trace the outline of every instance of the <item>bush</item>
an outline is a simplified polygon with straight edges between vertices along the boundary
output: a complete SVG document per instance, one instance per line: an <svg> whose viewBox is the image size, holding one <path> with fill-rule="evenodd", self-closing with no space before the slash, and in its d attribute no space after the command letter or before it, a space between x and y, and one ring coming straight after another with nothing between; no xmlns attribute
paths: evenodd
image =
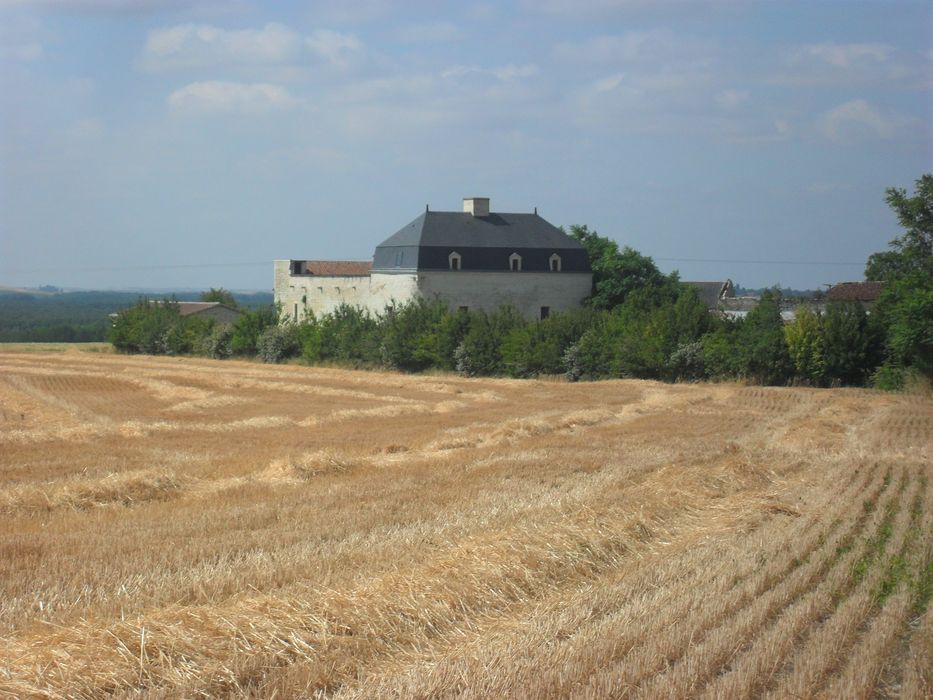
<svg viewBox="0 0 933 700"><path fill-rule="evenodd" d="M318 319L311 317L307 319L299 326L297 331L303 359L309 362L336 361L356 366L380 364L381 358L381 335L379 323L365 310L344 304L336 308L333 312Z"/></svg>
<svg viewBox="0 0 933 700"><path fill-rule="evenodd" d="M703 353L703 344L700 339L692 342L681 344L671 353L668 363L672 379L678 380L697 381L705 377L705 367Z"/></svg>
<svg viewBox="0 0 933 700"><path fill-rule="evenodd" d="M240 316L233 324L230 340L231 353L237 355L255 356L258 351L258 341L261 334L268 328L278 324L280 313L274 305L268 305L259 307Z"/></svg>
<svg viewBox="0 0 933 700"><path fill-rule="evenodd" d="M268 327L261 333L257 342L257 355L264 363L277 363L298 355L300 349L297 328L294 324L288 323L280 325Z"/></svg>
<svg viewBox="0 0 933 700"><path fill-rule="evenodd" d="M227 325L218 325L202 341L198 349L199 354L202 354L214 359L224 359L228 358L232 355L231 340L233 332L232 328Z"/></svg>
<svg viewBox="0 0 933 700"><path fill-rule="evenodd" d="M443 357L445 350L443 337L449 312L446 305L439 301L429 302L418 300L400 307L390 306L381 319L381 360L386 367L408 371L421 371L430 367L449 365L452 359Z"/></svg>
<svg viewBox="0 0 933 700"><path fill-rule="evenodd" d="M558 374L565 370L564 357L569 347L578 341L590 323L594 312L585 309L553 314L550 318L513 328L503 340L502 355L504 369L512 377L527 377L542 374Z"/></svg>
<svg viewBox="0 0 933 700"><path fill-rule="evenodd" d="M502 374L504 369L502 350L505 338L513 329L522 327L525 323L524 319L514 307L504 306L491 313L481 311L470 314L469 328L455 352L455 364L458 372L467 376L483 375L490 376Z"/></svg>

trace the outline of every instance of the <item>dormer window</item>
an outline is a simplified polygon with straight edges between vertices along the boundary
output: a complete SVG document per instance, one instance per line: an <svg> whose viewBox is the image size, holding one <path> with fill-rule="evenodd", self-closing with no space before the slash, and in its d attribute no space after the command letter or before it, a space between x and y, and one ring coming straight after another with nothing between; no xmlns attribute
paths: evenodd
<svg viewBox="0 0 933 700"><path fill-rule="evenodd" d="M449 263L449 269L453 271L459 271L461 268L461 255L456 252L451 252L448 257Z"/></svg>
<svg viewBox="0 0 933 700"><path fill-rule="evenodd" d="M555 272L561 272L561 258L558 254L553 254L549 259L549 267L550 271Z"/></svg>
<svg viewBox="0 0 933 700"><path fill-rule="evenodd" d="M522 259L520 255L514 252L509 258L509 269L514 272L521 271L522 267Z"/></svg>

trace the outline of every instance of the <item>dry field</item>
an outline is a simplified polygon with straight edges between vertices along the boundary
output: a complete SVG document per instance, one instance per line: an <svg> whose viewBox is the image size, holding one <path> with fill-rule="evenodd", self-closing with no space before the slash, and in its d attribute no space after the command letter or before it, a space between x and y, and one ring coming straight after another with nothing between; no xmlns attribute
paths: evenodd
<svg viewBox="0 0 933 700"><path fill-rule="evenodd" d="M933 399L919 395L622 381L588 384L414 376L188 359L132 357L75 351L0 353L0 697L326 696L331 697L922 697L933 692L933 478Z"/></svg>

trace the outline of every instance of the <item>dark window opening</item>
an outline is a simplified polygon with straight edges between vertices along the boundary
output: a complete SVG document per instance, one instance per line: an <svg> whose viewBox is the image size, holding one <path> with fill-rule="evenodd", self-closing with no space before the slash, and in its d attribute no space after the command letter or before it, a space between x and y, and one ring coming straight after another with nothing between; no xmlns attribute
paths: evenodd
<svg viewBox="0 0 933 700"><path fill-rule="evenodd" d="M293 317L295 322L299 321L298 320L298 304L296 303L294 304Z"/></svg>
<svg viewBox="0 0 933 700"><path fill-rule="evenodd" d="M301 261L294 260L291 262L292 270L292 274L296 275L301 273Z"/></svg>
<svg viewBox="0 0 933 700"><path fill-rule="evenodd" d="M459 311L465 313L469 311L469 307L467 306L459 306Z"/></svg>
<svg viewBox="0 0 933 700"><path fill-rule="evenodd" d="M554 271L558 271L559 269L559 263L557 259L552 259L551 262L551 270Z"/></svg>
<svg viewBox="0 0 933 700"><path fill-rule="evenodd" d="M460 269L460 259L455 257L450 259L450 269L456 271Z"/></svg>
<svg viewBox="0 0 933 700"><path fill-rule="evenodd" d="M519 259L515 258L514 257L511 261L511 270L514 271L519 271L520 269L520 263Z"/></svg>
<svg viewBox="0 0 933 700"><path fill-rule="evenodd" d="M540 309L540 319L547 319L550 314L550 306L541 306Z"/></svg>

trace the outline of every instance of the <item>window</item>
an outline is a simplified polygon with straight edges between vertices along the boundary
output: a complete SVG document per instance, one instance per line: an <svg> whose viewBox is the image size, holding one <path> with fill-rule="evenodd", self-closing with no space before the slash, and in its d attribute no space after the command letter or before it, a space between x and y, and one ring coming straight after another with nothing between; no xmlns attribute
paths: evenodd
<svg viewBox="0 0 933 700"><path fill-rule="evenodd" d="M459 306L459 307L458 311L464 313L468 312L469 311L469 307L467 306Z"/></svg>
<svg viewBox="0 0 933 700"><path fill-rule="evenodd" d="M514 272L521 271L522 267L522 260L520 255L514 252L509 258L509 269Z"/></svg>
<svg viewBox="0 0 933 700"><path fill-rule="evenodd" d="M461 268L461 258L460 254L454 251L450 253L448 257L449 263L449 269L453 271L459 271Z"/></svg>
<svg viewBox="0 0 933 700"><path fill-rule="evenodd" d="M550 306L541 306L540 309L540 319L547 319L550 314Z"/></svg>
<svg viewBox="0 0 933 700"><path fill-rule="evenodd" d="M395 262L395 266L397 267L401 267L404 258L404 254L403 251L400 251L396 253Z"/></svg>
<svg viewBox="0 0 933 700"><path fill-rule="evenodd" d="M293 275L297 275L302 273L301 267L303 262L296 260L291 261L292 273Z"/></svg>
<svg viewBox="0 0 933 700"><path fill-rule="evenodd" d="M296 303L294 304L293 315L293 319L296 323L298 320L298 304Z"/></svg>
<svg viewBox="0 0 933 700"><path fill-rule="evenodd" d="M560 272L562 262L560 256L554 253L549 259L549 267L550 271L555 272Z"/></svg>

